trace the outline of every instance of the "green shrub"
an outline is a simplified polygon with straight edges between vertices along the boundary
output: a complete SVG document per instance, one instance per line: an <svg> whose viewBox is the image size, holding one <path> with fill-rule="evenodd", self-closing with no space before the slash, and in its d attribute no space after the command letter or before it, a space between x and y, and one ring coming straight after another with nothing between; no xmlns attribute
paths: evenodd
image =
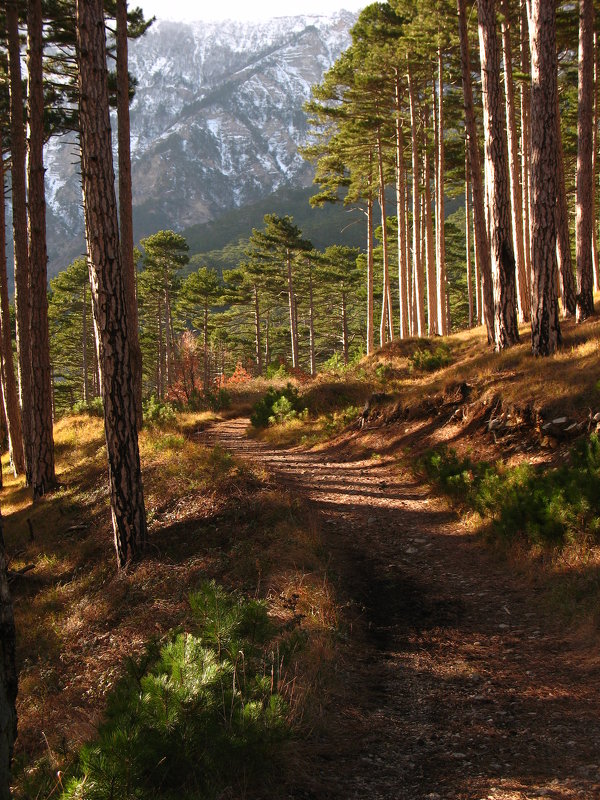
<svg viewBox="0 0 600 800"><path fill-rule="evenodd" d="M98 417L102 418L104 414L102 397L95 397L87 402L81 401L78 402L73 405L72 410L74 414L86 414L93 417Z"/></svg>
<svg viewBox="0 0 600 800"><path fill-rule="evenodd" d="M267 380L275 379L284 378L289 375L289 370L286 364L282 362L281 364L275 365L268 365L266 368L265 373Z"/></svg>
<svg viewBox="0 0 600 800"><path fill-rule="evenodd" d="M278 665L274 657L268 658L268 643L273 632L264 603L228 594L214 583L207 583L189 597L195 623L195 632L178 633L167 645L149 651L144 663L132 665L109 699L106 721L100 728L97 741L83 748L74 774L68 782L62 800L112 800L161 800L217 798L227 791L239 797L247 780L263 778L276 744L287 734L286 705L277 693Z"/></svg>
<svg viewBox="0 0 600 800"><path fill-rule="evenodd" d="M434 372L450 364L452 360L450 349L446 344L442 343L432 350L417 348L409 359L409 369L424 372Z"/></svg>
<svg viewBox="0 0 600 800"><path fill-rule="evenodd" d="M160 401L156 395L152 395L143 405L143 413L144 423L150 427L159 428L165 428L171 426L175 423L176 417L174 406L170 403Z"/></svg>
<svg viewBox="0 0 600 800"><path fill-rule="evenodd" d="M231 406L231 395L229 391L224 388L220 388L215 391L209 392L206 393L206 401L210 409L216 412L219 411L229 409Z"/></svg>
<svg viewBox="0 0 600 800"><path fill-rule="evenodd" d="M265 396L254 405L250 418L252 425L256 428L262 428L290 420L302 415L306 416L308 412L304 409L297 389L288 383L285 389L269 388Z"/></svg>
<svg viewBox="0 0 600 800"><path fill-rule="evenodd" d="M484 462L474 464L468 459L459 459L454 451L446 449L428 452L420 462L421 469L448 494L456 498L463 506L471 508L492 519L492 530L496 535L509 539L520 535L532 544L559 546L583 538L597 539L600 534L600 442L596 434L580 442L573 448L569 462L557 468L536 468L527 464L508 469L500 463L494 465Z"/></svg>

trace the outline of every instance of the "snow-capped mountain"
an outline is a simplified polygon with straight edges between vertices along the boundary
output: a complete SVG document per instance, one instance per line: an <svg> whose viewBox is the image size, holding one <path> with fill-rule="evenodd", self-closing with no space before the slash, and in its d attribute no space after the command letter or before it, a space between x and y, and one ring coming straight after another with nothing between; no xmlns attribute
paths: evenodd
<svg viewBox="0 0 600 800"><path fill-rule="evenodd" d="M222 211L253 202L284 186L305 186L312 180L312 170L298 154L298 146L305 142L307 126L302 107L312 89L350 41L349 32L356 15L343 11L331 17L311 16L281 17L262 24L156 22L141 39L130 44L130 72L139 80L131 110L131 132L135 239L165 227L179 229L216 218ZM49 250L53 273L83 250L83 226L76 143L64 136L50 141L46 156Z"/></svg>

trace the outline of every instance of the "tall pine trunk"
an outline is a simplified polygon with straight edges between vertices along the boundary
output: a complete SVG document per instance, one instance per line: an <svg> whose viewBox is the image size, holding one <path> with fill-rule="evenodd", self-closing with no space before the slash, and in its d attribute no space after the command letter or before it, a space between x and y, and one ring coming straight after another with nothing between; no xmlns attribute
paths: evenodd
<svg viewBox="0 0 600 800"><path fill-rule="evenodd" d="M401 103L401 87L399 70L395 68L396 134L396 200L398 227L397 237L398 247L398 276L400 331L400 338L406 338L409 334L409 321L407 287L406 231L405 199L406 191L404 160L404 142L401 115L402 108Z"/></svg>
<svg viewBox="0 0 600 800"><path fill-rule="evenodd" d="M119 218L121 253L126 309L128 317L128 332L130 339L130 354L133 376L138 428L141 428L143 421L142 398L142 355L139 340L139 329L136 289L136 272L134 258L133 225L132 218L132 192L131 171L128 54L127 23L127 0L116 0L116 62L117 84L117 132L118 154L119 208Z"/></svg>
<svg viewBox="0 0 600 800"><path fill-rule="evenodd" d="M9 1L6 6L6 17L8 41L10 91L10 133L14 255L17 358L26 480L30 485L32 475L31 353L30 330L31 317L26 194L26 167L25 160L26 144L23 117L24 110L21 71L21 53L18 20L18 3Z"/></svg>
<svg viewBox="0 0 600 800"><path fill-rule="evenodd" d="M577 134L578 140L576 190L576 247L577 293L576 316L577 321L582 321L594 313L593 292L592 246L593 226L593 205L592 201L593 187L592 154L593 100L593 64L594 60L593 43L594 9L592 0L579 0L579 66L578 89L578 117Z"/></svg>
<svg viewBox="0 0 600 800"><path fill-rule="evenodd" d="M423 159L424 181L424 209L425 231L425 260L426 266L425 270L427 285L427 299L428 333L431 336L439 333L437 305L438 299L436 284L436 260L434 252L434 241L431 192L431 172L430 153L427 140L427 132L429 128L429 109L426 103L423 110L423 126L424 136Z"/></svg>
<svg viewBox="0 0 600 800"><path fill-rule="evenodd" d="M408 70L408 80L411 126L412 171L413 175L412 186L413 232L412 242L413 248L412 266L413 286L413 333L419 336L423 336L424 326L424 313L421 256L420 229L420 173L418 135L418 120L415 95L413 83L411 66L409 61Z"/></svg>
<svg viewBox="0 0 600 800"><path fill-rule="evenodd" d="M555 98L556 113L556 157L557 184L556 215L557 247L558 273L560 285L563 315L567 316L575 314L576 306L576 299L575 282L572 265L568 214L561 129L558 91Z"/></svg>
<svg viewBox="0 0 600 800"><path fill-rule="evenodd" d="M533 0L531 23L532 62L531 103L531 169L532 215L532 350L534 355L550 355L557 349L561 340L557 291L556 230L555 199L557 195L555 158L557 143L556 105L555 98L557 91L557 70L555 16L554 5L544 0Z"/></svg>
<svg viewBox="0 0 600 800"><path fill-rule="evenodd" d="M593 184L592 195L592 218L593 222L592 241L592 263L593 271L594 291L600 290L600 269L598 261L598 222L596 216L597 200L598 172L597 168L598 130L598 123L600 94L599 75L599 59L598 36L596 32L594 34L594 106L593 129L592 152L592 180Z"/></svg>
<svg viewBox="0 0 600 800"><path fill-rule="evenodd" d="M380 345L383 346L386 341L388 331L391 327L390 289L389 270L388 247L386 215L385 182L381 134L378 130L377 139L377 148L379 179L379 202L381 214L382 238L382 259L383 273L382 280L383 284L382 289L382 306L380 328Z"/></svg>
<svg viewBox="0 0 600 800"><path fill-rule="evenodd" d="M255 347L257 371L259 376L262 376L263 372L262 357L261 334L261 321L259 295L258 288L256 284L253 285L254 305L255 338Z"/></svg>
<svg viewBox="0 0 600 800"><path fill-rule="evenodd" d="M489 215L491 262L494 287L494 315L495 345L497 350L502 350L517 343L519 339L516 311L516 281L510 219L510 204L507 167L508 158L504 106L500 84L500 62L496 26L495 0L478 0L478 14L484 121L486 165L489 182Z"/></svg>
<svg viewBox="0 0 600 800"><path fill-rule="evenodd" d="M372 353L374 349L374 262L373 239L373 211L372 182L371 161L372 157L370 154L369 165L367 208L366 216L367 218L367 318L366 343L367 355Z"/></svg>
<svg viewBox="0 0 600 800"><path fill-rule="evenodd" d="M52 402L52 377L50 361L47 286L46 214L43 156L44 136L44 118L42 8L41 0L29 0L27 23L28 31L28 130L29 134L28 173L30 294L30 331L31 353L30 373L31 393L31 428L32 478L33 500L38 499L56 484L54 453Z"/></svg>
<svg viewBox="0 0 600 800"><path fill-rule="evenodd" d="M517 292L517 301L520 321L528 321L530 317L529 288L523 240L522 191L518 157L518 141L516 121L515 99L512 60L512 48L509 11L507 0L501 0L501 10L503 17L501 29L504 70L506 125L508 148L509 176L512 228L516 270Z"/></svg>
<svg viewBox="0 0 600 800"><path fill-rule="evenodd" d="M315 348L314 314L313 288L312 263L310 259L308 260L309 280L309 345L310 373L313 377L316 373Z"/></svg>
<svg viewBox="0 0 600 800"><path fill-rule="evenodd" d="M298 348L297 325L297 318L293 283L292 262L291 252L287 249L286 254L286 260L288 287L288 297L290 324L291 350L292 354L292 364L293 368L298 368Z"/></svg>
<svg viewBox="0 0 600 800"><path fill-rule="evenodd" d="M87 328L87 282L84 281L82 296L82 370L83 392L83 400L86 404L90 401L88 370L87 341L87 337L88 333Z"/></svg>
<svg viewBox="0 0 600 800"><path fill-rule="evenodd" d="M481 305L482 319L486 325L489 343L494 342L494 311L491 262L485 211L484 188L476 129L471 80L471 72L466 13L466 0L457 0L458 10L460 48L461 54L461 69L465 118L471 175L471 184L473 200L474 234L474 243L477 268L480 278L483 301Z"/></svg>
<svg viewBox="0 0 600 800"><path fill-rule="evenodd" d="M341 311L342 333L342 343L344 364L348 366L349 358L349 340L348 333L346 292L342 290L341 297Z"/></svg>
<svg viewBox="0 0 600 800"><path fill-rule="evenodd" d="M10 456L15 474L22 474L25 470L20 408L14 370L8 288L6 252L5 194L4 161L2 150L2 141L0 135L0 177L2 184L2 192L0 214L0 329L2 360L1 364L2 370L1 376L3 392L4 407L7 424Z"/></svg>
<svg viewBox="0 0 600 800"><path fill-rule="evenodd" d="M523 245L527 280L530 281L531 271L530 211L530 87L528 77L530 73L530 65L528 27L525 0L520 0L519 32L520 36L520 68L521 72L520 89L521 163L522 209L523 237Z"/></svg>
<svg viewBox="0 0 600 800"><path fill-rule="evenodd" d="M437 55L438 65L438 90L437 97L438 101L437 118L437 174L436 185L437 189L436 200L436 267L437 311L438 317L437 328L440 335L448 334L449 322L446 312L446 277L445 254L445 199L444 194L445 170L444 124L443 101L443 63L441 47L438 47Z"/></svg>
<svg viewBox="0 0 600 800"><path fill-rule="evenodd" d="M118 566L124 566L139 554L146 542L147 532L137 432L137 416L131 368L124 291L122 276L111 142L103 0L76 0L79 80L79 106L83 203L98 355L101 368L102 392L109 471L111 509Z"/></svg>
<svg viewBox="0 0 600 800"><path fill-rule="evenodd" d="M470 184L469 173L468 150L465 146L465 231L467 284L467 289L469 316L469 328L474 327L474 307L472 270L471 249L471 220L470 197Z"/></svg>

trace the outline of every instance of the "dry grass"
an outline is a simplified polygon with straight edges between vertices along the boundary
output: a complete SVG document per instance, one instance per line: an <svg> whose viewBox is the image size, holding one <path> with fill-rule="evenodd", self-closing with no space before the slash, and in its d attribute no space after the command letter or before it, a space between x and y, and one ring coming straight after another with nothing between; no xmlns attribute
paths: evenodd
<svg viewBox="0 0 600 800"><path fill-rule="evenodd" d="M127 571L117 574L110 521L103 428L101 420L82 416L64 418L55 427L57 467L61 488L33 506L21 479L11 478L4 463L3 512L12 579L20 668L19 731L16 753L16 798L49 797L56 786L56 771L65 768L80 745L94 735L110 689L122 672L126 659L140 657L150 640L168 638L170 630L185 625L189 615L188 592L206 578L269 600L270 613L283 630L298 630L298 647L282 667L294 719L303 719L326 663L334 657L332 631L337 625L336 603L322 559L320 535L315 518L282 490L271 488L255 466L238 461L222 449L201 447L192 434L210 419L206 414L180 416L171 431L143 430L140 443L150 536L147 556ZM34 567L20 576L17 571L30 564Z"/></svg>

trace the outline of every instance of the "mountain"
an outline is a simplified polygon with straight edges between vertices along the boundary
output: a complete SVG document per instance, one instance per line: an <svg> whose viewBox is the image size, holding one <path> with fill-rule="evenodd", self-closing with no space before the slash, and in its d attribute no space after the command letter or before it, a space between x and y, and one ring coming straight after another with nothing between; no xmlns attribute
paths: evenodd
<svg viewBox="0 0 600 800"><path fill-rule="evenodd" d="M302 108L312 89L350 41L349 31L357 15L343 11L333 16L280 17L265 23L192 23L158 22L130 46L130 71L139 80L131 111L131 135L135 241L162 228L182 229L210 222L230 210L252 204L282 190L310 186L313 168L298 155L298 147L306 140L307 124ZM54 273L84 251L83 227L76 141L70 137L52 139L46 151L50 273Z"/></svg>

